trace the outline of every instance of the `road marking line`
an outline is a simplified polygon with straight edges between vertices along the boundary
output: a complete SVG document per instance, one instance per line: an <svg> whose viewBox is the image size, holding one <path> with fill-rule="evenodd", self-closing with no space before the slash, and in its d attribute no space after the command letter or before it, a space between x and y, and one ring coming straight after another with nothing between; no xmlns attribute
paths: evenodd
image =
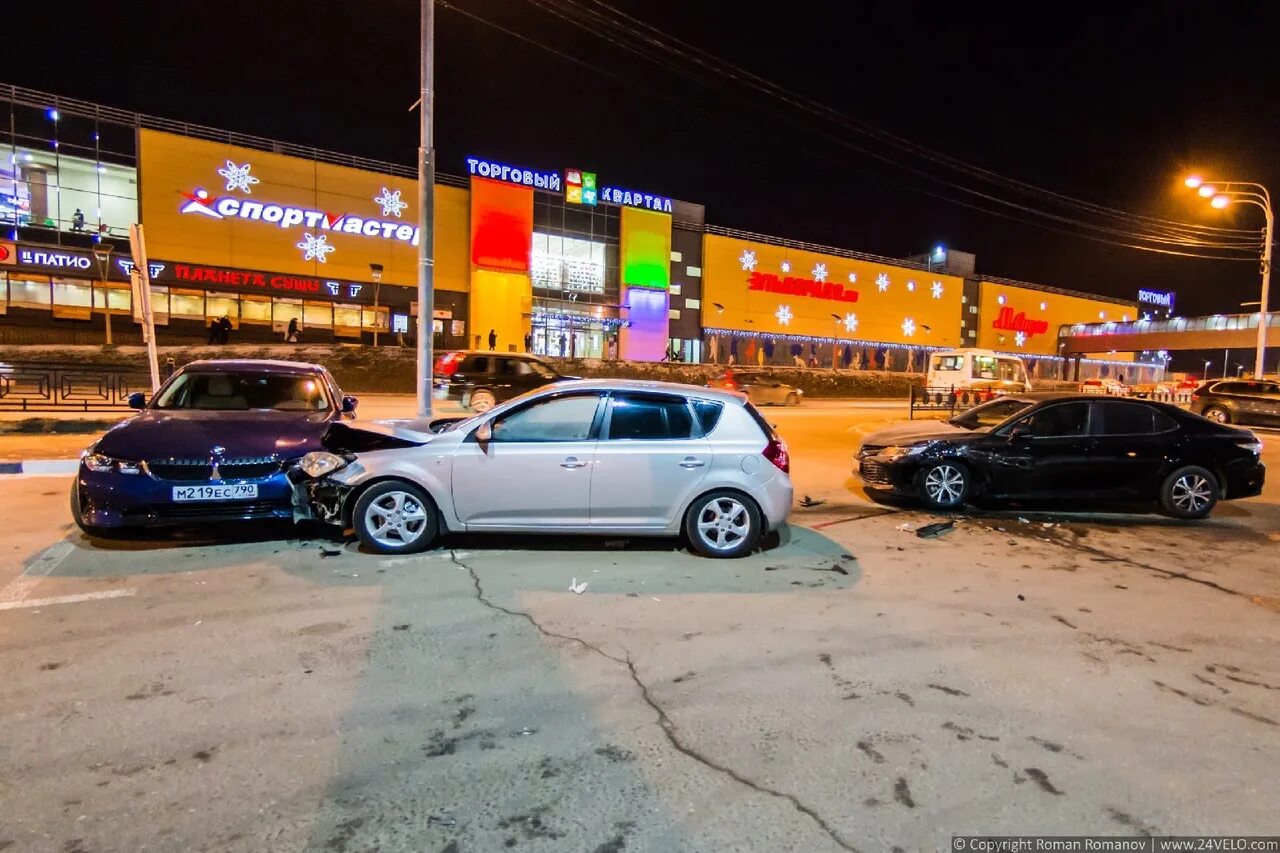
<svg viewBox="0 0 1280 853"><path fill-rule="evenodd" d="M52 597L47 598L0 602L0 611L31 608L84 602L89 601L134 596L138 590L132 588L128 588Z"/></svg>
<svg viewBox="0 0 1280 853"><path fill-rule="evenodd" d="M64 540L51 546L41 553L23 573L0 592L0 603L18 602L24 600L41 580L54 572L57 568L75 549L74 543Z"/></svg>

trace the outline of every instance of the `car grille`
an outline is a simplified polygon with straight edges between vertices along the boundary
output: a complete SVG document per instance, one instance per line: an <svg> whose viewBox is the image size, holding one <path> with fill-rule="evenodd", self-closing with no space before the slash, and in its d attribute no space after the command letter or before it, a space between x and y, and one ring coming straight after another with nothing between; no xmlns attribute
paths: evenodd
<svg viewBox="0 0 1280 853"><path fill-rule="evenodd" d="M865 481L878 485L892 485L892 477L888 466L883 463L873 459L864 458L860 458L860 475Z"/></svg>
<svg viewBox="0 0 1280 853"><path fill-rule="evenodd" d="M276 501L244 501L236 502L159 504L139 510L134 514L151 515L163 520L208 520L212 518L265 519L275 518L280 511L289 509L289 505Z"/></svg>
<svg viewBox="0 0 1280 853"><path fill-rule="evenodd" d="M181 458L148 459L146 468L154 478L161 480L187 482L202 482L214 479L214 463L209 459ZM216 467L219 481L250 481L266 479L281 470L281 462L276 456L231 458L218 461Z"/></svg>

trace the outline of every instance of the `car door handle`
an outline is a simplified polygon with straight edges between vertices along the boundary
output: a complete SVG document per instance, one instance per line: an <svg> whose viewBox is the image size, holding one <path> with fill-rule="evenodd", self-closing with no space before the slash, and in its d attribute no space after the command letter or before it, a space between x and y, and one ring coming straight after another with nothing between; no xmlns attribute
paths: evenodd
<svg viewBox="0 0 1280 853"><path fill-rule="evenodd" d="M568 469L575 469L585 467L590 463L580 460L575 457L568 457L559 465L562 467Z"/></svg>
<svg viewBox="0 0 1280 853"><path fill-rule="evenodd" d="M682 468L689 469L693 469L703 467L705 466L705 462L699 459L692 457L687 457L678 463Z"/></svg>

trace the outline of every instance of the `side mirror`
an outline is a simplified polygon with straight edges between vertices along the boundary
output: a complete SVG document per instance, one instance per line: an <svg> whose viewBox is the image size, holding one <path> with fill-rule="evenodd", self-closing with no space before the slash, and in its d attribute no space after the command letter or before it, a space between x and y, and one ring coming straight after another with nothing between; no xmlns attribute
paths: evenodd
<svg viewBox="0 0 1280 853"><path fill-rule="evenodd" d="M493 429L490 423L486 422L478 427L474 434L476 440L483 445L493 440Z"/></svg>
<svg viewBox="0 0 1280 853"><path fill-rule="evenodd" d="M358 398L349 395L343 397L341 401L341 411L344 413L354 413L358 405Z"/></svg>
<svg viewBox="0 0 1280 853"><path fill-rule="evenodd" d="M145 408L146 404L146 398L144 392L134 392L129 395L127 399L128 406L132 409L140 410Z"/></svg>

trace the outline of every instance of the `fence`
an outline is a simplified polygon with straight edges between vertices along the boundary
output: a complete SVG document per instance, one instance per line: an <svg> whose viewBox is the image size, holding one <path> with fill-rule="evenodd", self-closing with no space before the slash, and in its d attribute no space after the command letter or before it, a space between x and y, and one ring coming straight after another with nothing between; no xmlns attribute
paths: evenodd
<svg viewBox="0 0 1280 853"><path fill-rule="evenodd" d="M149 376L144 371L107 365L60 363L0 364L0 411L60 412L71 411L99 411L128 409L128 397L135 392L149 393L151 388Z"/></svg>
<svg viewBox="0 0 1280 853"><path fill-rule="evenodd" d="M911 386L909 400L909 417L913 419L917 412L946 412L952 414L958 411L963 411L1007 392L991 389L956 389L952 387L927 387Z"/></svg>

